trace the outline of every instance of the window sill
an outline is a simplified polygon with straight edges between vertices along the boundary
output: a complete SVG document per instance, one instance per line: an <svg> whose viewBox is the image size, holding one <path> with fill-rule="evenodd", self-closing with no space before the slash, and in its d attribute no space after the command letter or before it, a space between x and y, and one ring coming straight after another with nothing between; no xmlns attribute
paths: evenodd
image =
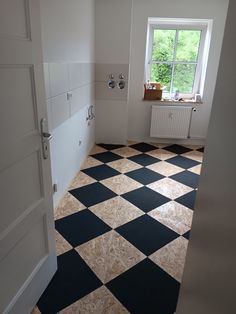
<svg viewBox="0 0 236 314"><path fill-rule="evenodd" d="M169 105L175 105L180 104L178 105L188 104L192 104L190 105L195 104L193 105L198 104L203 104L203 102L197 102L193 100L185 100L181 101L169 100L144 100L143 98L143 102L152 103L158 104L159 105L163 104L164 105L168 104Z"/></svg>

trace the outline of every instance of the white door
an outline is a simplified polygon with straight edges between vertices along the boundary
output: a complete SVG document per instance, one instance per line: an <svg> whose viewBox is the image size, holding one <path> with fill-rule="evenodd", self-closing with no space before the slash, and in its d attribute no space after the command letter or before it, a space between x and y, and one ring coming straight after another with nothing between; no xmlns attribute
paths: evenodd
<svg viewBox="0 0 236 314"><path fill-rule="evenodd" d="M52 188L50 162L49 158L45 159L47 151L43 157L40 124L41 119L46 118L45 94L43 84L42 58L41 47L39 5L39 0L0 0L0 313L13 313L22 314L29 313L47 285L55 272L57 267L53 233L54 228L52 200ZM44 125L44 132L48 131Z"/></svg>

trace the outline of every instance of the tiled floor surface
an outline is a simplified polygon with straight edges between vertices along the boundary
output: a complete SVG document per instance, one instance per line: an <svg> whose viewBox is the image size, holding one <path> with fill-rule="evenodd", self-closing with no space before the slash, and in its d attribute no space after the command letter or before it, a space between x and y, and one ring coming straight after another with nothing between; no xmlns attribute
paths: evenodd
<svg viewBox="0 0 236 314"><path fill-rule="evenodd" d="M69 191L65 196L56 211L55 218L58 261L58 271L39 301L36 311L47 314L55 313L106 314L132 313L149 314L171 314L175 312L188 242L196 192L203 154L203 148L190 146L138 143L131 143L129 147L112 145L96 145L80 171L71 184Z"/></svg>

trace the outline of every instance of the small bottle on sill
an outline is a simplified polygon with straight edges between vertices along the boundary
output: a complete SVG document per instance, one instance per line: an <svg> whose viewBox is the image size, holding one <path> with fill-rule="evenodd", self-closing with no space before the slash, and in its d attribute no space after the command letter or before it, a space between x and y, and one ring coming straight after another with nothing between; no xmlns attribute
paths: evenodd
<svg viewBox="0 0 236 314"><path fill-rule="evenodd" d="M177 90L175 91L174 100L178 101L179 99L179 90Z"/></svg>

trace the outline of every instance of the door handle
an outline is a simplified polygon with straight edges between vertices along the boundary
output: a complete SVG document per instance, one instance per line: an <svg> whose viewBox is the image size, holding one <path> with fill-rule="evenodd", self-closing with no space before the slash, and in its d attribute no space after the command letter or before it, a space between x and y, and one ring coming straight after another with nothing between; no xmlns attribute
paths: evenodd
<svg viewBox="0 0 236 314"><path fill-rule="evenodd" d="M42 134L43 138L49 141L51 140L53 136L49 133L45 132L42 132Z"/></svg>
<svg viewBox="0 0 236 314"><path fill-rule="evenodd" d="M43 158L46 159L48 158L49 153L49 149L48 144L49 146L49 142L52 138L52 135L49 133L45 131L46 121L46 120L44 117L40 122L41 139L42 145L42 150Z"/></svg>

